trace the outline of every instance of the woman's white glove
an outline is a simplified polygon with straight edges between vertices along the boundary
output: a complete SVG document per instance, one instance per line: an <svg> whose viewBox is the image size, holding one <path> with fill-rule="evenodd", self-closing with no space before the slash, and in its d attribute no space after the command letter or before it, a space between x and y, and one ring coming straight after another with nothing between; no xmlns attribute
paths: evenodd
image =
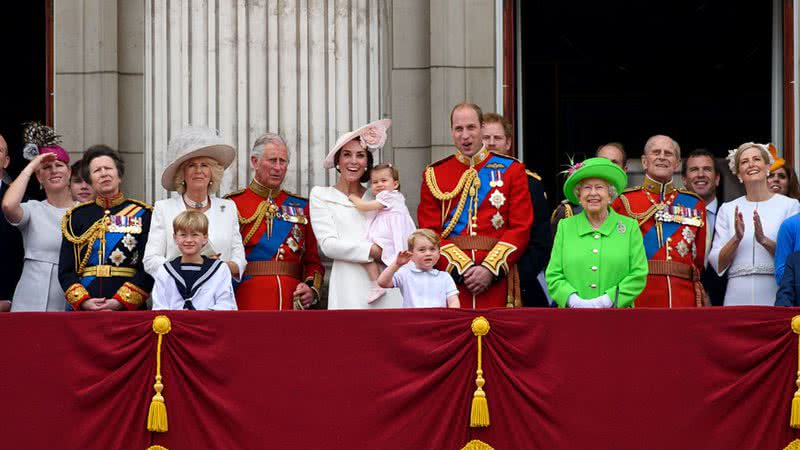
<svg viewBox="0 0 800 450"><path fill-rule="evenodd" d="M600 305L596 307L603 308L608 308L612 307L612 301L609 296L608 294L605 294L592 300L594 300Z"/></svg>
<svg viewBox="0 0 800 450"><path fill-rule="evenodd" d="M612 306L612 302L610 298L607 294L591 299L583 299L574 293L568 297L567 305L571 308L609 308Z"/></svg>
<svg viewBox="0 0 800 450"><path fill-rule="evenodd" d="M571 308L592 308L591 304L586 300L579 297L575 292L568 297L567 306Z"/></svg>

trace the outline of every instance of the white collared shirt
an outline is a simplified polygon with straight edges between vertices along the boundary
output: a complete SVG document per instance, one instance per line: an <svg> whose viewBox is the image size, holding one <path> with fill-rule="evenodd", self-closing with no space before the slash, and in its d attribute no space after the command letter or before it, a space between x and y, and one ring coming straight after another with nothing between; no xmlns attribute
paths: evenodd
<svg viewBox="0 0 800 450"><path fill-rule="evenodd" d="M403 298L403 308L447 307L447 297L458 294L458 290L451 276L447 273L434 268L428 271L419 270L413 262L409 263L398 270L393 277L393 286L399 288Z"/></svg>

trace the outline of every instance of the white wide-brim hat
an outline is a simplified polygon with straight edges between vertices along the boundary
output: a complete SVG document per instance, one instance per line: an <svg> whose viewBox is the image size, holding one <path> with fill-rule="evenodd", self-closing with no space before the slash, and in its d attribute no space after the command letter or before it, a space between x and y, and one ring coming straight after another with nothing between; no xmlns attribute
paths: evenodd
<svg viewBox="0 0 800 450"><path fill-rule="evenodd" d="M175 159L164 169L161 179L161 184L167 191L175 191L174 180L176 172L185 161L199 157L207 157L213 159L226 168L232 163L235 157L235 149L226 143L217 131L206 127L189 127L180 130L168 143L168 154L173 155Z"/></svg>
<svg viewBox="0 0 800 450"><path fill-rule="evenodd" d="M381 119L365 125L357 129L344 134L338 138L335 144L330 150L327 155L324 162L324 168L329 169L335 167L334 158L337 152L347 143L356 138L361 138L362 146L366 146L365 148L371 152L376 150L382 148L385 143L388 129L391 125L391 119Z"/></svg>

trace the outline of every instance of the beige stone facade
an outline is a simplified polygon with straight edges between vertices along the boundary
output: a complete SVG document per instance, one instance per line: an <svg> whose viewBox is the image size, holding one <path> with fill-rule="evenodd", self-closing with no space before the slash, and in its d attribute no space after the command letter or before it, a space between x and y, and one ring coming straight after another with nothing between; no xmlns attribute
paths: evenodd
<svg viewBox="0 0 800 450"><path fill-rule="evenodd" d="M336 173L322 169L322 159L338 135L368 121L384 117L394 119L390 139L379 158L397 165L411 211L416 209L422 172L427 164L452 152L448 121L451 105L464 100L476 101L488 111L495 109L496 67L495 0L170 0L59 0L55 2L55 125L64 136L67 148L83 149L100 142L119 149L126 160L125 192L152 201L169 194L158 186L161 170L171 157L165 151L170 135L186 124L214 126L237 148L237 162L227 171L222 191L243 187L251 175L247 160L250 143L263 131L277 131L288 139L292 159L285 187L305 195L313 185L333 183Z"/></svg>

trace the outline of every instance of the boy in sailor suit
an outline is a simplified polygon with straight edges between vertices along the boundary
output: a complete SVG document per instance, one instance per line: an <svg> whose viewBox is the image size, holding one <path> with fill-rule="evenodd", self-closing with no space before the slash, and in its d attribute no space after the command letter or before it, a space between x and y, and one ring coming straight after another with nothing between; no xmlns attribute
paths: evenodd
<svg viewBox="0 0 800 450"><path fill-rule="evenodd" d="M212 259L203 255L203 247L208 243L208 220L204 214L197 211L187 210L178 215L173 221L174 237L181 256L165 263L159 268L155 276L155 284L152 294L153 310L237 310L233 291L231 272L227 265L218 259Z"/></svg>

